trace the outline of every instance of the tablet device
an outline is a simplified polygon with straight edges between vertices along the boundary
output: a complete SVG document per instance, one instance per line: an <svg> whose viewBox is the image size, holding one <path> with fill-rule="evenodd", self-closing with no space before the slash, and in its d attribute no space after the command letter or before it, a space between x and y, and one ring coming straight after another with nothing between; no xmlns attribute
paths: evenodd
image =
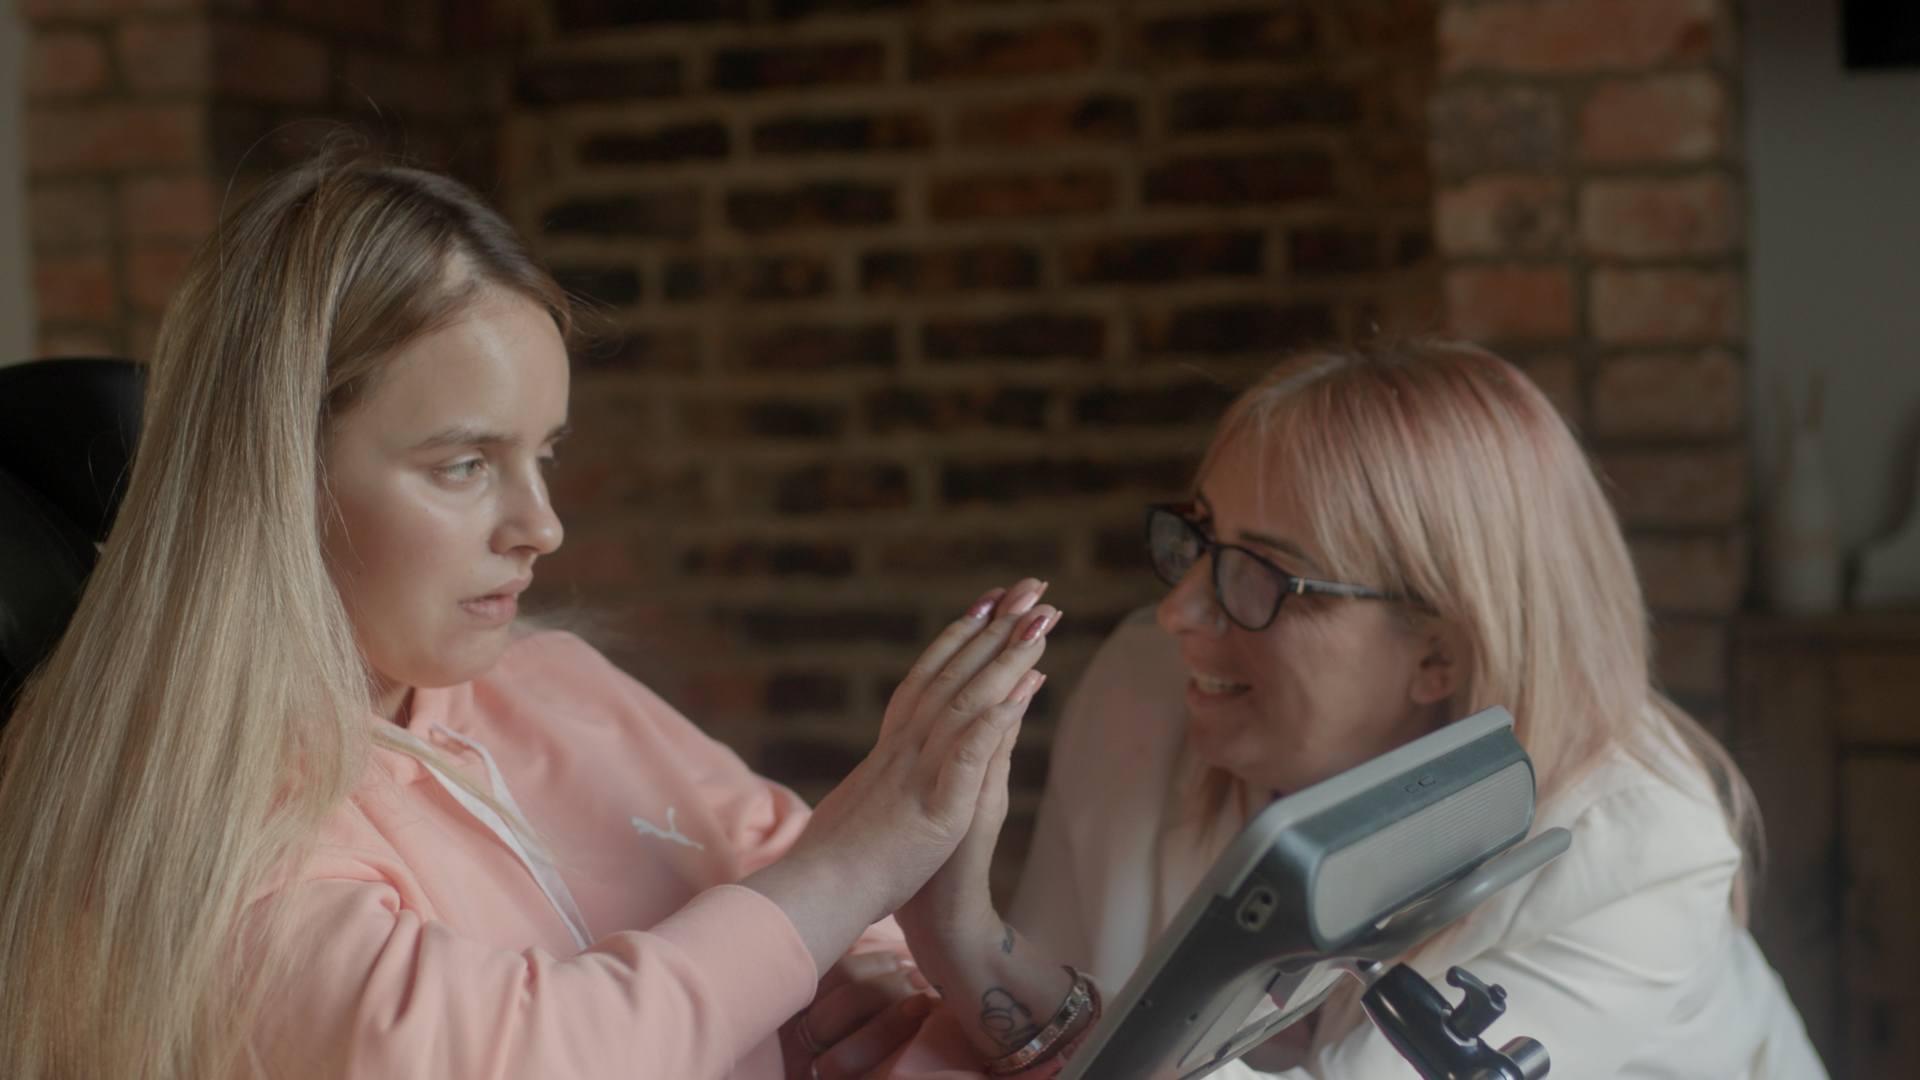
<svg viewBox="0 0 1920 1080"><path fill-rule="evenodd" d="M1335 959L1404 951L1503 885L1566 848L1565 832L1527 845L1523 858L1492 861L1525 838L1533 820L1535 785L1532 765L1513 735L1511 715L1498 707L1482 711L1302 791L1277 800L1258 814L1225 849L1120 992L1109 1000L1102 1020L1062 1074L1062 1080L1186 1080L1211 1073L1318 1006L1344 972Z"/></svg>

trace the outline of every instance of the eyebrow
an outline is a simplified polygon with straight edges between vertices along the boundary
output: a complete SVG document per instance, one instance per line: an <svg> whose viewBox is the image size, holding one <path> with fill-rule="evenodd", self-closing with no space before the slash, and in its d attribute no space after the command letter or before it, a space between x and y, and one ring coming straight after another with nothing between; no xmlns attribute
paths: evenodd
<svg viewBox="0 0 1920 1080"><path fill-rule="evenodd" d="M1251 542L1296 559L1312 574L1323 574L1322 570L1314 559L1296 542L1242 529L1238 535L1239 539ZM1195 500L1205 511L1210 519L1213 515L1213 506L1202 491L1195 491Z"/></svg>
<svg viewBox="0 0 1920 1080"><path fill-rule="evenodd" d="M509 445L519 442L515 436L489 431L469 425L459 425L428 436L413 448L417 451L469 445L486 446ZM551 430L542 442L547 443L556 442L568 436L573 430L570 423L562 423Z"/></svg>

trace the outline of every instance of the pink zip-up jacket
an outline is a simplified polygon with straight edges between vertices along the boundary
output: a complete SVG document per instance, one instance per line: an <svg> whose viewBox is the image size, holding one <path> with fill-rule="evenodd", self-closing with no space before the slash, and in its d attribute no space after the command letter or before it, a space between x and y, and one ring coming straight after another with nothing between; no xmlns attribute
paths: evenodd
<svg viewBox="0 0 1920 1080"><path fill-rule="evenodd" d="M809 812L795 794L753 772L666 703L569 633L543 632L518 639L487 674L465 685L415 691L406 735L433 748L532 824L545 844L525 845L484 805L409 754L381 748L366 779L323 829L319 852L274 898L287 906L298 938L292 975L263 1016L257 1045L272 1076L374 1078L619 1078L777 1080L785 1074L775 1029L810 1002L817 986L813 960L782 908L736 881L780 857L801 832ZM937 1009L917 1040L884 1068L894 1077L977 1077L977 1060L951 1017ZM855 948L906 950L891 919L872 928Z"/></svg>

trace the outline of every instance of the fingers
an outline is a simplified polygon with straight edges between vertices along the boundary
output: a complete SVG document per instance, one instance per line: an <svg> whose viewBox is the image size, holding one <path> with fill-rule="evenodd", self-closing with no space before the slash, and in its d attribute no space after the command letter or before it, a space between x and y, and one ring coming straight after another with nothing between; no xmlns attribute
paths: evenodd
<svg viewBox="0 0 1920 1080"><path fill-rule="evenodd" d="M867 1075L881 1064L901 1046L913 1038L932 1009L933 1001L929 995L916 993L892 1004L857 1030L833 1045L814 1062L816 1074L824 1080L846 1080Z"/></svg>
<svg viewBox="0 0 1920 1080"><path fill-rule="evenodd" d="M950 671L976 663L980 665L951 696L943 707L938 707L938 689L931 690L920 707L931 712L926 740L927 753L940 754L984 711L1008 699L1030 674L1044 652L1047 637L1063 614L1051 605L1040 605L1011 623L1003 643L996 644L993 630L983 634L968 644L949 666ZM941 681L948 679L948 673L942 672ZM1035 687L1027 687L1029 698Z"/></svg>
<svg viewBox="0 0 1920 1080"><path fill-rule="evenodd" d="M830 1047L851 1035L895 1003L925 989L925 979L915 971L898 968L875 976L846 982L831 991L818 996L801 1019L816 1046Z"/></svg>
<svg viewBox="0 0 1920 1080"><path fill-rule="evenodd" d="M989 626L997 610L1009 594L1021 594L1035 586L1045 587L1034 579L1027 577L1011 588L994 588L985 593L959 618L947 625L916 661L894 692L883 726L883 731L895 721L898 705L909 709L964 645Z"/></svg>
<svg viewBox="0 0 1920 1080"><path fill-rule="evenodd" d="M1045 675L1029 670L1019 681L1007 699L982 713L973 721L960 728L944 751L931 746L926 758L938 772L934 783L930 809L935 817L950 820L969 820L987 778L988 770L1008 733L1017 727Z"/></svg>
<svg viewBox="0 0 1920 1080"><path fill-rule="evenodd" d="M913 967L912 963L896 953L888 951L873 951L846 955L836 962L822 978L816 996L816 1000L849 982L870 978L876 978Z"/></svg>
<svg viewBox="0 0 1920 1080"><path fill-rule="evenodd" d="M1001 599L989 624L984 630L965 641L925 689L922 705L954 704L966 716L1002 700L1020 673L1016 670L999 686L975 685L975 681L992 662L1012 651L1009 646L1020 641L1020 634L1030 626L1040 598L1047 589L1047 583L1027 579Z"/></svg>

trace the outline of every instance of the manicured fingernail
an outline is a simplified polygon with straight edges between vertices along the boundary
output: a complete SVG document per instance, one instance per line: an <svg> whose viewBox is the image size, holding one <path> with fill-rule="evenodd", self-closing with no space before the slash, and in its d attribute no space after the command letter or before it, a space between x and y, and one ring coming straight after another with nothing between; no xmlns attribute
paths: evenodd
<svg viewBox="0 0 1920 1080"><path fill-rule="evenodd" d="M1048 635L1059 623L1064 614L1063 609L1056 609L1048 620L1045 629L1041 632Z"/></svg>
<svg viewBox="0 0 1920 1080"><path fill-rule="evenodd" d="M969 610L967 614L968 618L975 621L984 620L993 610L1000 599L1007 591L1003 588L994 588L982 596Z"/></svg>
<svg viewBox="0 0 1920 1080"><path fill-rule="evenodd" d="M931 1011L933 1002L927 995L917 994L904 1000L901 1006L902 1014L909 1018L926 1017Z"/></svg>
<svg viewBox="0 0 1920 1080"><path fill-rule="evenodd" d="M1030 615L1018 634L1018 640L1024 643L1031 642L1042 636L1051 625L1053 619L1058 609L1044 608Z"/></svg>

